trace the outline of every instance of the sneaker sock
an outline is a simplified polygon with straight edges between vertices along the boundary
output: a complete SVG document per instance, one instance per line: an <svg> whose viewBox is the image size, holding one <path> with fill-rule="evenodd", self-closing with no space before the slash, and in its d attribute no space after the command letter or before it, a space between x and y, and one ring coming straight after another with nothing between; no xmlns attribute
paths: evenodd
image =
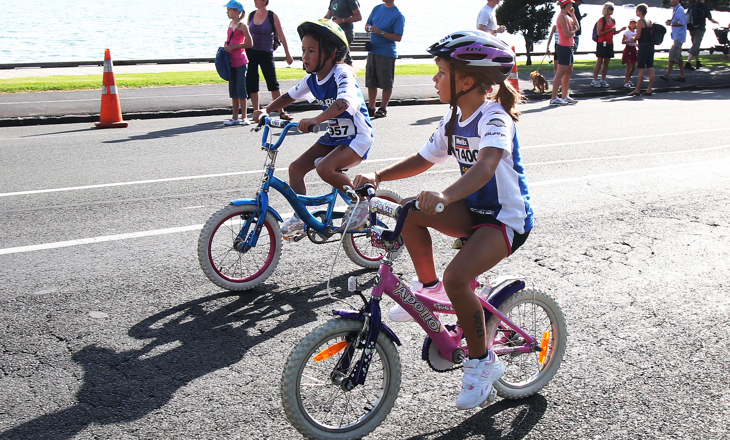
<svg viewBox="0 0 730 440"><path fill-rule="evenodd" d="M435 281L427 283L423 283L423 288L429 288L434 286L438 284L439 280L438 277Z"/></svg>
<svg viewBox="0 0 730 440"><path fill-rule="evenodd" d="M490 357L490 353L488 350L484 355L476 358L477 359L481 361L482 360L488 359Z"/></svg>

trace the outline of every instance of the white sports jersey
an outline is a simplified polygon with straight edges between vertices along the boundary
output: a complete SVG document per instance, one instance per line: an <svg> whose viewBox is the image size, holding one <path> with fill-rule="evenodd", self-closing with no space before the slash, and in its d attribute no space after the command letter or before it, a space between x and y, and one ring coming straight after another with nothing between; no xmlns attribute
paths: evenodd
<svg viewBox="0 0 730 440"><path fill-rule="evenodd" d="M454 155L459 164L462 176L476 163L479 151L483 148L492 147L502 149L503 154L492 178L486 185L466 198L467 207L475 212L492 216L518 233L522 234L531 230L533 225L533 214L519 148L514 122L500 104L490 100L484 103L476 112L463 122L459 121L461 110L457 108L457 119L453 137ZM436 131L418 153L431 163L444 163L448 157L448 141L446 135L446 127L451 117L451 110L442 119Z"/></svg>
<svg viewBox="0 0 730 440"><path fill-rule="evenodd" d="M336 64L323 81L319 81L314 73L306 75L299 84L290 89L288 93L290 97L296 100L305 99L310 102L316 101L323 111L330 107L337 99L347 100L348 108L335 118L328 120L328 132L317 141L324 145L347 145L365 159L373 141L373 130L364 99L359 87L356 82L353 71L348 65Z"/></svg>

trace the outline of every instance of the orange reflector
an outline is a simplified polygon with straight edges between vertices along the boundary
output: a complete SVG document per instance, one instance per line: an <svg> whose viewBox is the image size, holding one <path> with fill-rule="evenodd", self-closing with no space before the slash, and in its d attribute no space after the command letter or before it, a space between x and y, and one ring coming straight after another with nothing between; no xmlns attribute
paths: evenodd
<svg viewBox="0 0 730 440"><path fill-rule="evenodd" d="M320 362L327 359L332 356L338 353L348 345L348 341L342 341L327 348L323 350L314 356L314 362Z"/></svg>
<svg viewBox="0 0 730 440"><path fill-rule="evenodd" d="M544 364L546 360L548 347L550 336L550 332L548 331L549 332L544 332L542 340L540 345L541 349L538 360L540 364Z"/></svg>

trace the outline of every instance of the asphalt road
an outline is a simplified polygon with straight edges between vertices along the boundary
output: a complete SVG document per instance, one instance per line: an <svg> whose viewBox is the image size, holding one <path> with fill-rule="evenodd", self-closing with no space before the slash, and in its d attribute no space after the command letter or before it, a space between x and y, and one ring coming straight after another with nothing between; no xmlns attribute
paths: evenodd
<svg viewBox="0 0 730 440"><path fill-rule="evenodd" d="M127 129L99 130L88 124L0 128L0 268L0 439L289 439L299 437L282 414L279 391L280 376L287 353L306 333L327 320L334 305L324 290L337 246L286 242L279 267L264 286L241 294L223 291L209 282L197 265L196 244L200 225L231 199L254 194L264 160L257 135L242 127L222 127L219 116L135 121ZM435 373L420 358L422 332L412 324L392 323L402 342L403 383L392 413L368 439L727 439L730 422L730 317L727 275L730 269L730 141L730 90L697 92L663 93L646 100L613 97L586 99L573 107L549 108L543 103L526 104L518 127L536 214L536 227L524 247L489 274L520 274L555 297L563 308L569 328L568 348L558 375L537 396L521 401L499 400L483 410L457 411L453 405L460 385L460 373ZM359 171L371 171L413 152L431 135L446 106L392 107L387 118L375 121L376 146ZM456 166L450 162L415 178L387 185L405 197L425 188L441 189L456 178ZM279 156L280 171L315 139L314 134L291 136ZM334 269L333 286L343 288L349 275L371 276L340 255ZM435 239L441 270L453 255L448 238ZM400 257L395 268L407 281L414 274L408 257ZM314 176L309 181L312 194L326 189ZM277 198L272 199L283 214L291 211Z"/></svg>

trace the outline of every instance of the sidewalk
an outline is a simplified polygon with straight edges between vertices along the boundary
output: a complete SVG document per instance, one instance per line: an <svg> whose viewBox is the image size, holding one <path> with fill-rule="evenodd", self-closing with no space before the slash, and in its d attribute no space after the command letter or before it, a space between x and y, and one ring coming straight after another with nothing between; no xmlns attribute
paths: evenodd
<svg viewBox="0 0 730 440"><path fill-rule="evenodd" d="M230 114L230 105L226 84L200 86L190 86L119 90L124 120ZM101 97L99 90L84 91L11 94L0 94L0 127L98 121ZM631 99L653 99L666 92L730 88L730 65L686 72L686 82L664 81L658 77L665 71L657 71L654 87L655 96ZM430 76L397 76L390 106L406 105L439 104L438 98ZM624 87L624 69L608 71L607 81L610 88L595 88L591 86L592 72L574 72L570 84L571 96L577 99L605 96L625 96L630 90ZM83 67L0 70L0 78L61 75L102 75L103 69L97 66L81 66ZM136 73L215 70L213 63L192 63L188 64L149 64L113 67L115 74ZM550 99L550 92L540 94L532 91L532 83L527 73L520 73L519 82L520 90L530 102ZM552 88L553 67L543 64L540 70ZM287 108L292 112L317 108L302 101ZM261 101L264 106L270 101L270 96L262 82ZM398 59L399 64L414 63L418 64L429 63L424 59ZM297 81L280 81L281 90L286 91ZM355 69L365 68L365 60L355 60ZM358 82L365 96L364 78L358 78ZM290 68L300 68L300 61L295 61ZM277 67L285 69L286 63L277 61ZM679 71L675 68L672 76L677 76ZM643 84L646 89L648 77ZM632 80L636 83L636 72Z"/></svg>

